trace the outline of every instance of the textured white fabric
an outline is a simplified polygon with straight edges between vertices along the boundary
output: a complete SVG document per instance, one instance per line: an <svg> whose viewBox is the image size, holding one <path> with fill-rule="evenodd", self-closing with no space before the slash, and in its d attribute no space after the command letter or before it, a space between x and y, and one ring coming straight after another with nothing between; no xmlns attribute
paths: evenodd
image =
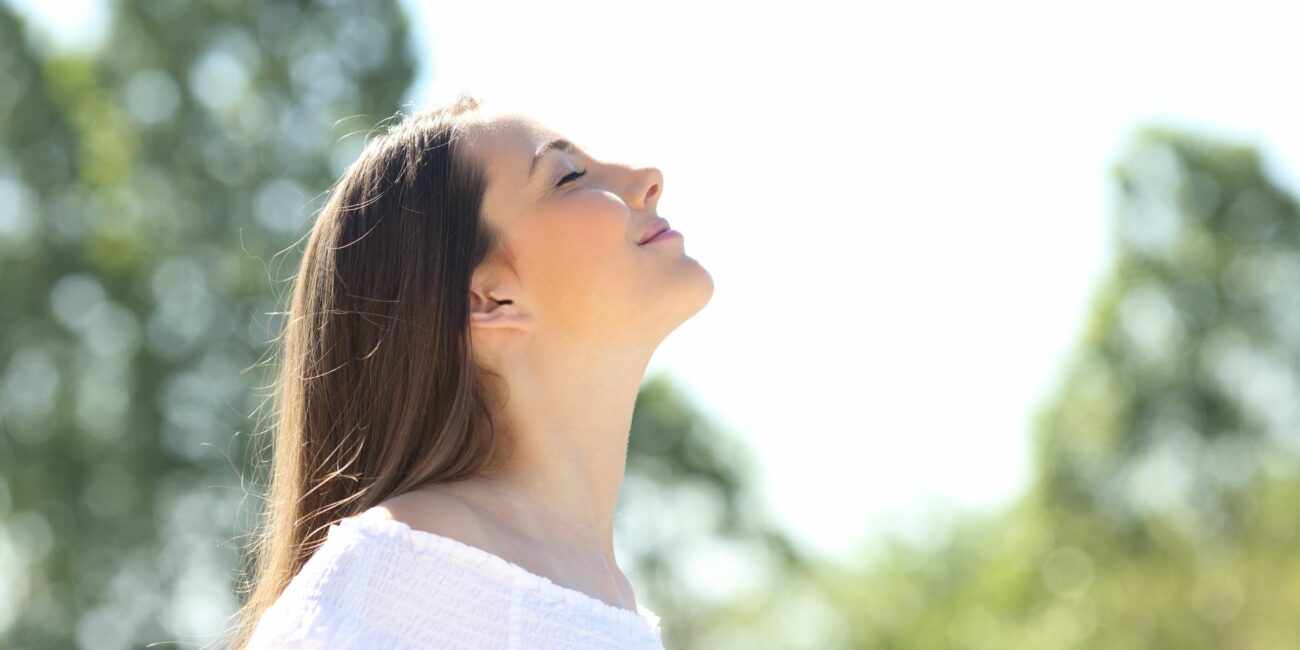
<svg viewBox="0 0 1300 650"><path fill-rule="evenodd" d="M596 649L663 650L658 615L639 604L636 612L609 604L583 592L563 587L483 549L369 513L344 519L330 526L325 540L259 621L247 649L329 649L352 650L425 648L474 649Z"/></svg>

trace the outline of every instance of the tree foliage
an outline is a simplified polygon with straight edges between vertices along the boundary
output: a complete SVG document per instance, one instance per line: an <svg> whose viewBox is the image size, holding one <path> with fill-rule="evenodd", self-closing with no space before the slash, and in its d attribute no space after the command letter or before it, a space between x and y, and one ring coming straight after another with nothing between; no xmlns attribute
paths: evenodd
<svg viewBox="0 0 1300 650"><path fill-rule="evenodd" d="M5 333L0 349L0 512L4 535L0 537L0 645L7 647L134 647L164 639L202 644L233 611L240 531L259 506L238 479L253 476L247 442L265 378L251 371L276 333L273 315L293 258L272 262L307 230L317 199L358 151L368 128L396 111L414 72L404 17L392 0L361 3L123 0L113 4L112 23L101 49L88 55L35 49L20 18L0 4L0 259L0 317Z"/></svg>
<svg viewBox="0 0 1300 650"><path fill-rule="evenodd" d="M845 648L1292 648L1300 635L1300 553L1295 552L1300 523L1293 512L1300 501L1300 432L1295 405L1300 356L1300 214L1294 197L1269 179L1255 150L1190 133L1149 126L1136 134L1116 167L1115 267L1095 298L1093 312L1057 394L1037 415L1033 488L1013 507L994 516L965 518L934 548L922 549L894 542L861 573L848 578L828 567L849 631Z"/></svg>

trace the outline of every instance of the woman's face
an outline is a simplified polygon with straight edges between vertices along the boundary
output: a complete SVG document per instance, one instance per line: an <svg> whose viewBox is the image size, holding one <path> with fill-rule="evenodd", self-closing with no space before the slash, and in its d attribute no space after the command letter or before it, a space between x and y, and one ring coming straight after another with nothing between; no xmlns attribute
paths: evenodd
<svg viewBox="0 0 1300 650"><path fill-rule="evenodd" d="M476 325L494 321L485 316L494 310L508 317L494 320L503 327L525 327L548 338L573 336L623 344L642 342L654 349L663 337L704 306L712 296L713 282L707 271L685 253L685 237L675 236L644 244L637 243L649 233L663 226L656 206L665 188L661 170L602 161L579 145L554 145L565 136L517 112L495 116L483 111L466 123L463 148L484 166L488 179L482 215L503 235L503 250L513 270L494 262L475 271L472 312ZM688 231L688 222L673 223L674 230Z"/></svg>

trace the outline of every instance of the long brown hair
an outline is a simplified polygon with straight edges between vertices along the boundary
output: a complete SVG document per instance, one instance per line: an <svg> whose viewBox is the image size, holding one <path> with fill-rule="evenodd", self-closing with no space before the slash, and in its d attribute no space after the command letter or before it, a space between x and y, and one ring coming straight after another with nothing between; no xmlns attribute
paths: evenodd
<svg viewBox="0 0 1300 650"><path fill-rule="evenodd" d="M249 593L233 630L230 648L243 649L261 617L324 539L329 525L415 487L491 472L504 453L490 417L496 376L472 363L468 333L469 290L473 269L499 252L499 237L479 214L487 181L483 166L457 147L466 112L479 108L482 101L465 94L456 100L407 117L369 141L355 163L339 179L313 225L295 277L284 327L275 347L279 363L275 385L270 470L264 506L245 554L250 571L238 590Z"/></svg>

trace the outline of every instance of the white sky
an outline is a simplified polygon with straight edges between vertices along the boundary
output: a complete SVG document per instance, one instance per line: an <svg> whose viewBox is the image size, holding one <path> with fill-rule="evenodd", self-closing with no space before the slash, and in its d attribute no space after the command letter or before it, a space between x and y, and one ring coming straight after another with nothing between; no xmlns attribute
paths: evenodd
<svg viewBox="0 0 1300 650"><path fill-rule="evenodd" d="M423 71L408 100L421 105L467 92L530 112L604 159L654 164L666 174L659 212L686 236L686 248L716 279L713 302L664 341L651 367L672 373L726 429L747 441L763 467L762 485L776 516L813 549L839 555L887 528L918 535L944 506L991 509L1026 487L1029 416L1051 393L1109 259L1109 166L1137 124L1156 121L1234 137L1261 147L1283 181L1300 188L1300 98L1293 81L1300 50L1296 17L1267 3L1093 2L1062 9L1035 2L785 3L613 2L517 3L404 1L424 46ZM40 23L71 40L93 38L100 2L19 0Z"/></svg>

